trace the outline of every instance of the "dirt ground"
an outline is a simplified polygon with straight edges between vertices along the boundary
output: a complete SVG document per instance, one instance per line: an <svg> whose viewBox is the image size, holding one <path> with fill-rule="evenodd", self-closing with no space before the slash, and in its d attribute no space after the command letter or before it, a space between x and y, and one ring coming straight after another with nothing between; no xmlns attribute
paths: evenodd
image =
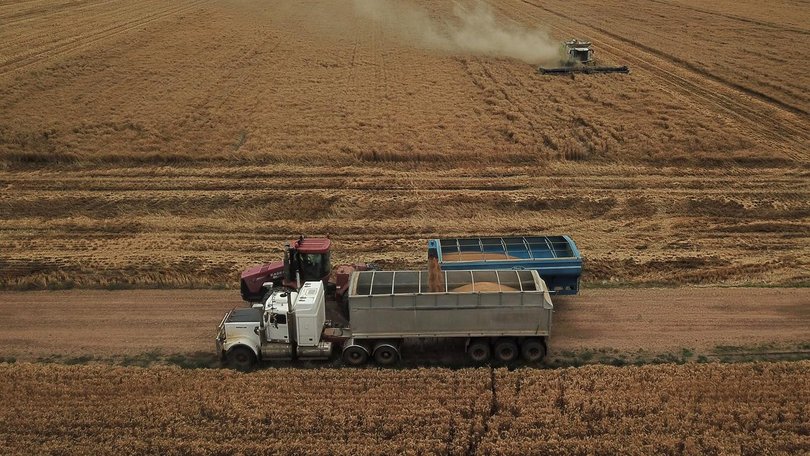
<svg viewBox="0 0 810 456"><path fill-rule="evenodd" d="M586 290L578 297L556 297L550 352L550 359L568 352L606 352L613 356L633 354L640 351L653 354L680 353L685 348L697 354L711 354L720 346L773 350L810 344L807 329L810 325L810 289L694 288L675 289ZM234 291L187 290L94 291L7 292L0 294L0 315L5 327L0 334L0 357L28 361L56 356L108 358L127 355L132 356L157 351L164 355L175 354L214 353L215 328L226 311L241 304Z"/></svg>

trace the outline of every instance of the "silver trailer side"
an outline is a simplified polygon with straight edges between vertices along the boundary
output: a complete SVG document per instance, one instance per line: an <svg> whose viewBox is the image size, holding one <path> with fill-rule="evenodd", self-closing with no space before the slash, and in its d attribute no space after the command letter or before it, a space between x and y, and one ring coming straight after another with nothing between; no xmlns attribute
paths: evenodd
<svg viewBox="0 0 810 456"><path fill-rule="evenodd" d="M472 271L441 271L438 289L435 283L429 283L429 271L364 271L353 274L349 289L349 315L353 338L358 339L393 339L431 337L516 337L549 336L553 309L547 286L535 270L476 270Z"/></svg>

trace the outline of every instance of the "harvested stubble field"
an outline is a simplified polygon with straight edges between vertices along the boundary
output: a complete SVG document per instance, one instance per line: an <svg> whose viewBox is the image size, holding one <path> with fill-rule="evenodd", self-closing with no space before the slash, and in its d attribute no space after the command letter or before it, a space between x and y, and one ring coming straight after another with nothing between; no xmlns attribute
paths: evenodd
<svg viewBox="0 0 810 456"><path fill-rule="evenodd" d="M179 287L236 288L236 275L244 266L279 258L283 241L300 233L333 235L336 262L373 261L385 267L423 267L427 237L520 233L569 233L586 256L585 286L646 285L807 285L810 281L810 186L807 73L799 63L808 60L809 9L795 2L659 0L595 1L492 0L461 14L450 2L408 1L110 0L0 1L0 288L8 290L75 288ZM808 453L808 362L767 364L658 366L618 369L592 366L581 370L266 370L248 375L213 370L0 364L0 440L6 453L68 454L393 453L519 454L536 453ZM559 350L592 349L655 342L669 350L779 341L806 347L806 289L741 291L692 287L687 290L587 290L579 301L558 302ZM3 356L35 359L61 353L78 363L162 348L164 353L210 350L210 334L201 327L239 300L231 291L136 291L113 299L99 291L0 295L0 313L6 325ZM632 74L541 78L534 70L532 43L511 50L465 35L478 48L447 38L461 22L491 29L491 18L512 37L591 38L603 63L631 65ZM100 330L94 341L77 338L87 327ZM413 35L415 30L439 32L439 38ZM688 308L691 320L676 318Z"/></svg>
<svg viewBox="0 0 810 456"><path fill-rule="evenodd" d="M282 168L260 167L125 168L6 171L0 177L7 189L1 196L3 249L0 253L1 284L8 289L91 287L236 287L238 274L246 266L281 257L283 243L297 232L332 234L337 262L376 262L385 267L426 267L424 253L426 238L491 233L571 233L586 258L585 284L717 284L802 285L809 280L810 179L802 169L776 169L738 170L669 168L656 170L634 166L548 163L540 171L525 167L429 171L407 171L367 166L340 168L289 166Z"/></svg>
<svg viewBox="0 0 810 456"><path fill-rule="evenodd" d="M800 454L810 451L808 361L789 363L674 365L616 368L601 366L559 370L464 369L394 370L316 370L272 369L246 375L219 370L148 369L18 364L0 364L0 402L0 439L8 453L65 454L198 454L481 454L504 455L545 454Z"/></svg>
<svg viewBox="0 0 810 456"><path fill-rule="evenodd" d="M782 60L801 61L808 47L777 44L806 42L808 10L786 2L769 3L766 11L750 2L728 2L704 8L687 1L579 2L490 1L486 15L506 27L542 28L554 41L573 36L594 39L603 62L630 64L632 74L541 78L529 63L509 58L432 47L421 39L406 39L420 25L464 20L450 5L414 0L397 17L372 9L391 2L290 2L228 1L135 2L90 0L83 2L6 2L0 5L0 169L0 287L7 289L91 287L232 287L242 267L278 257L283 240L300 232L334 236L337 261L376 261L387 267L423 267L423 240L433 236L545 232L573 234L587 259L585 284L705 284L806 285L810 276L810 190L807 75L799 65L780 64Z"/></svg>

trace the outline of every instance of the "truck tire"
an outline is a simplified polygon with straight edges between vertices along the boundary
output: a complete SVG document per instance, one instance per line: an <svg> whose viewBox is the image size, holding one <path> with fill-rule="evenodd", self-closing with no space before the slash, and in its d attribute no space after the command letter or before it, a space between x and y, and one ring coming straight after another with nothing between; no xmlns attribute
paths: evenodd
<svg viewBox="0 0 810 456"><path fill-rule="evenodd" d="M524 360L531 363L540 361L546 356L546 347L542 340L533 338L524 340L521 344L521 355Z"/></svg>
<svg viewBox="0 0 810 456"><path fill-rule="evenodd" d="M385 366L389 366L397 363L401 357L398 349L395 344L388 342L382 342L377 344L376 343L373 353L373 358L378 365Z"/></svg>
<svg viewBox="0 0 810 456"><path fill-rule="evenodd" d="M499 339L494 346L494 355L497 360L504 363L508 363L514 361L519 355L518 347L514 340L510 339Z"/></svg>
<svg viewBox="0 0 810 456"><path fill-rule="evenodd" d="M242 372L250 371L255 365L257 360L255 355L251 349L245 346L237 346L228 351L226 358L227 364L229 367Z"/></svg>
<svg viewBox="0 0 810 456"><path fill-rule="evenodd" d="M490 345L487 340L480 339L476 339L471 341L467 349L467 353L470 359L471 360L476 363L486 363L490 358L491 354L491 350Z"/></svg>
<svg viewBox="0 0 810 456"><path fill-rule="evenodd" d="M350 345L343 350L342 356L345 363L352 366L360 366L364 364L368 361L369 355L368 351L363 347L359 345Z"/></svg>

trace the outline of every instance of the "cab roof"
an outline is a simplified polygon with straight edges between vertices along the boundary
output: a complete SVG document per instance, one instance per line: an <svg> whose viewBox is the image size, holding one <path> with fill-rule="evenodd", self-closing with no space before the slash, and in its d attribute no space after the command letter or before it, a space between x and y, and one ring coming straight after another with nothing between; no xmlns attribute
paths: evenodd
<svg viewBox="0 0 810 456"><path fill-rule="evenodd" d="M290 243L291 248L297 249L301 253L326 253L331 248L331 241L327 238L302 238L304 239L291 240Z"/></svg>

